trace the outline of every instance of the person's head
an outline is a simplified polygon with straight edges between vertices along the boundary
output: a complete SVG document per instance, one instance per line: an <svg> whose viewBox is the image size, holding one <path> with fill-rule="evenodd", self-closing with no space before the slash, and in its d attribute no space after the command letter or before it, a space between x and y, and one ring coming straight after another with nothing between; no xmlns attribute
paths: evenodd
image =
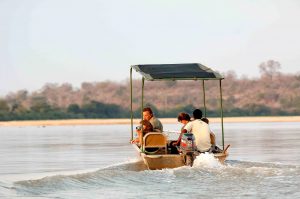
<svg viewBox="0 0 300 199"><path fill-rule="evenodd" d="M185 124L190 121L190 117L189 114L182 112L180 113L179 114L177 118L179 123L180 122Z"/></svg>
<svg viewBox="0 0 300 199"><path fill-rule="evenodd" d="M153 113L151 108L147 107L143 109L143 119L148 121L153 117Z"/></svg>
<svg viewBox="0 0 300 199"><path fill-rule="evenodd" d="M201 119L202 117L202 111L200 109L196 109L193 111L193 115L194 119Z"/></svg>
<svg viewBox="0 0 300 199"><path fill-rule="evenodd" d="M143 127L143 131L146 132L152 132L153 131L153 127L151 123L150 122L146 120L142 120L141 122L140 120L140 123Z"/></svg>
<svg viewBox="0 0 300 199"><path fill-rule="evenodd" d="M206 123L209 124L209 122L208 118L204 117L201 119L201 120Z"/></svg>

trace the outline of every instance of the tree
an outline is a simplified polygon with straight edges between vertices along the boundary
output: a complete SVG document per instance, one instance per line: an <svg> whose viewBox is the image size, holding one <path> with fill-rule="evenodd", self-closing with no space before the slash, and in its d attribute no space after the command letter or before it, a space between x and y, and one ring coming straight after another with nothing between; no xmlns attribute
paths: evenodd
<svg viewBox="0 0 300 199"><path fill-rule="evenodd" d="M10 109L6 101L1 99L0 100L0 111L7 112L9 112L9 108Z"/></svg>
<svg viewBox="0 0 300 199"><path fill-rule="evenodd" d="M35 112L39 112L42 113L49 112L51 110L51 106L47 103L47 99L44 97L36 96L38 97L34 97L31 102L31 110Z"/></svg>
<svg viewBox="0 0 300 199"><path fill-rule="evenodd" d="M273 60L269 60L266 62L264 62L259 65L260 72L262 76L266 76L271 78L272 79L274 75L278 74L279 72L277 71L281 68L281 64L278 62Z"/></svg>
<svg viewBox="0 0 300 199"><path fill-rule="evenodd" d="M73 113L77 114L81 112L81 110L78 104L70 104L67 109L67 112Z"/></svg>

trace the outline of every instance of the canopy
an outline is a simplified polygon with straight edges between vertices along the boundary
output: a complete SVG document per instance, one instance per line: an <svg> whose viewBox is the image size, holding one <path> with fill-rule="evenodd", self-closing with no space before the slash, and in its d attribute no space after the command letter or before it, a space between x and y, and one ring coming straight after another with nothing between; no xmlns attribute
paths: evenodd
<svg viewBox="0 0 300 199"><path fill-rule="evenodd" d="M212 79L219 80L224 78L217 72L216 72L209 68L201 64L197 63L186 63L184 64L157 64L151 65L153 64L145 65L136 65L130 66L133 68L138 72L147 80L153 81L156 80L165 80L169 79L176 80L184 79L189 80L195 80L199 79L203 80L208 79Z"/></svg>
<svg viewBox="0 0 300 199"><path fill-rule="evenodd" d="M183 64L160 64L136 65L132 65L130 69L130 83L131 115L131 141L133 138L133 92L132 69L134 69L143 76L142 80L141 107L141 112L143 112L144 90L144 81L147 80L153 81L158 80L202 80L203 95L204 109L204 116L206 117L205 92L205 80L219 80L220 90L220 107L221 117L222 133L222 137L223 151L224 149L224 136L223 117L222 88L221 83L224 78L220 74L205 66L201 64L197 63L187 63ZM142 119L143 118L142 113L141 114Z"/></svg>

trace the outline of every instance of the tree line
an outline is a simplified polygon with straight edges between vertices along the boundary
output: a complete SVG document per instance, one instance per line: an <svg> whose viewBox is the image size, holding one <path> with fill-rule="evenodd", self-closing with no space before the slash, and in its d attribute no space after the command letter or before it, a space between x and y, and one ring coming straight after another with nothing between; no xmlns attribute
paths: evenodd
<svg viewBox="0 0 300 199"><path fill-rule="evenodd" d="M130 118L130 110L114 104L106 104L99 102L93 101L87 104L85 104L81 107L77 104L71 104L66 108L54 107L46 103L39 104L33 105L30 109L21 111L12 111L6 103L5 101L1 100L0 103L0 121L23 120L32 120L77 119L90 118L88 119L105 118ZM222 113L226 116L261 116L284 115L299 115L300 112L290 112L284 111L280 109L275 109L275 110L265 106L252 104L252 105L243 109L238 108L227 110L229 109L225 109ZM199 108L190 104L185 106L181 106L168 110L159 110L156 106L149 104L145 104L153 109L157 117L168 117L172 118L177 117L179 112L186 112L191 114L194 109ZM216 117L220 116L220 110L208 110L207 113L210 117ZM141 109L139 108L134 110L133 114L135 118L141 117Z"/></svg>
<svg viewBox="0 0 300 199"><path fill-rule="evenodd" d="M26 90L22 90L9 94L4 97L0 98L0 121L20 120L59 119L90 118L126 118L130 117L130 93L129 80L122 82L86 82L82 83L81 88L75 88L70 84L46 84L42 89L30 93ZM260 77L256 78L249 78L245 76L240 78L232 71L222 74L226 79L222 81L223 93L223 98L224 116L259 116L282 115L300 115L300 72L292 74L284 74L279 71L280 67L280 63L272 60L259 64ZM179 112L186 112L191 113L194 108L199 108L203 109L204 102L202 88L202 81L161 81L157 82L145 82L145 106L151 106L155 111L157 117L176 117ZM220 115L219 88L219 81L205 81L207 116L212 117ZM134 117L140 117L141 91L141 85L140 80L133 80L133 101Z"/></svg>

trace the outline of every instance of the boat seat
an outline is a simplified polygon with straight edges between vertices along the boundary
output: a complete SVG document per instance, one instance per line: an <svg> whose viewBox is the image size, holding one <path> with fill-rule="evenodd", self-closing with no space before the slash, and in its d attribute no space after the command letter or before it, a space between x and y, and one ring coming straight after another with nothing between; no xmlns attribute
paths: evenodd
<svg viewBox="0 0 300 199"><path fill-rule="evenodd" d="M164 150L164 153L167 153L167 140L166 136L162 133L154 132L148 132L143 138L143 147L146 152L154 153L160 151ZM146 150L148 149L151 149L151 151Z"/></svg>

